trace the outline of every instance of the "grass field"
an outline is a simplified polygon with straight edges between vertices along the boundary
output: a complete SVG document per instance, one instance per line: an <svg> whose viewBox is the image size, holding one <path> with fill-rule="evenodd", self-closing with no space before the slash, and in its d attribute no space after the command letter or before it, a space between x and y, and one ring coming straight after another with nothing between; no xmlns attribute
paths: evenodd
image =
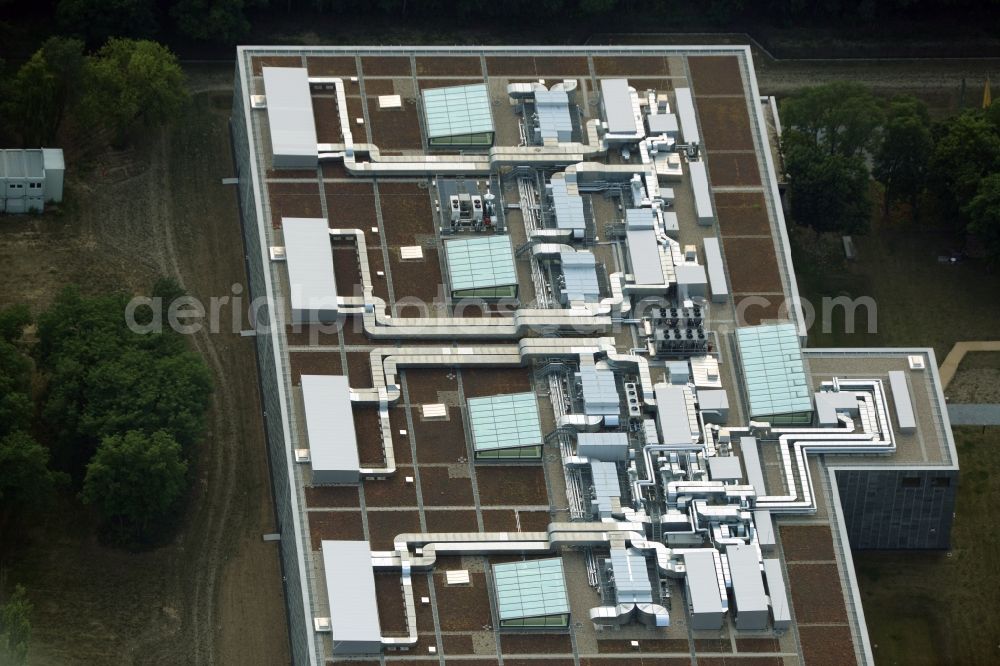
<svg viewBox="0 0 1000 666"><path fill-rule="evenodd" d="M32 515L29 529L0 541L0 582L5 589L23 583L34 606L30 664L143 664L288 663L286 622L276 546L261 541L261 534L275 531L258 395L256 366L252 343L232 333L211 335L203 331L189 339L213 371L215 391L207 419L208 431L194 461L194 481L179 531L167 545L137 554L106 547L96 539L92 514L67 492L52 511ZM67 202L62 211L35 217L4 218L0 224L0 305L26 301L37 314L65 284L77 283L87 294L119 290L146 294L155 277L166 274L179 280L189 293L202 299L230 294L233 283L246 283L235 192L220 181L233 174L227 122L232 95L230 67L220 85L218 71L192 75L193 100L172 128L145 130L132 149L114 152L92 146L67 144ZM222 331L233 330L223 311Z"/></svg>
<svg viewBox="0 0 1000 666"><path fill-rule="evenodd" d="M948 553L855 552L854 557L876 663L885 665L950 664L995 664L1000 662L1000 607L995 602L996 591L1000 588L1000 574L995 563L1000 541L991 516L1000 493L1000 476L996 468L996 452L1000 446L1000 428L959 427L954 430L962 469L951 549Z"/></svg>
<svg viewBox="0 0 1000 666"><path fill-rule="evenodd" d="M970 259L955 265L938 263L938 255L949 255L955 247L951 236L882 225L866 236L854 238L859 255L856 261L844 262L839 239L815 242L810 238L793 243L794 261L801 295L821 310L822 297L872 297L877 305L877 330L870 334L865 331L866 319L862 310L856 318L856 333L845 332L843 310L835 309L829 332L824 332L821 321L812 327L809 334L810 346L817 347L859 346L933 346L940 363L956 340L995 340L1000 334L1000 306L996 297L1000 292L1000 274L988 272L983 263Z"/></svg>
<svg viewBox="0 0 1000 666"><path fill-rule="evenodd" d="M1000 585L1000 572L995 563L1000 542L990 517L1000 493L1000 475L996 470L996 452L1000 446L1000 428L964 428L954 429L962 472L950 552L855 552L854 556L869 630L877 664L994 664L1000 662L1000 608L991 600ZM825 296L871 296L877 304L877 332L845 332L843 313L833 318L831 331L824 332L821 324L814 325L809 334L810 346L933 346L940 362L956 340L996 339L1000 333L999 275L988 273L980 262L966 261L957 265L938 264L937 257L953 250L946 236L883 227L856 239L859 256L856 262L844 263L838 239L816 239L795 230L795 264L802 296L817 304ZM990 372L1000 365L1000 354L979 353L968 355L951 385L961 385L970 373Z"/></svg>

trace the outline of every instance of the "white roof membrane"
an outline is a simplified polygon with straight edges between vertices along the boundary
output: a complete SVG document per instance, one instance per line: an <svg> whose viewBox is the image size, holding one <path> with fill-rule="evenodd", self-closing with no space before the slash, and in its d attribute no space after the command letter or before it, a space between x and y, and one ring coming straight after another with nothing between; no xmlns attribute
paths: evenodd
<svg viewBox="0 0 1000 666"><path fill-rule="evenodd" d="M362 654L379 652L381 648L381 634L370 546L367 541L323 541L321 545L325 577L330 610L331 636L334 654Z"/></svg>
<svg viewBox="0 0 1000 666"><path fill-rule="evenodd" d="M638 130L630 91L627 79L619 78L613 79L602 79L600 83L602 99L605 113L605 119L608 125L608 131L613 134L635 134Z"/></svg>
<svg viewBox="0 0 1000 666"><path fill-rule="evenodd" d="M314 482L323 483L358 483L360 463L348 381L348 377L336 375L302 375L301 382L311 463Z"/></svg>
<svg viewBox="0 0 1000 666"><path fill-rule="evenodd" d="M291 310L294 321L316 323L330 320L337 315L337 289L335 279L332 251L327 220L320 218L282 218L282 229L286 251Z"/></svg>
<svg viewBox="0 0 1000 666"><path fill-rule="evenodd" d="M318 144L307 70L303 68L279 67L264 67L262 71L267 105L268 124L271 141L274 166L280 168L309 168L318 165Z"/></svg>

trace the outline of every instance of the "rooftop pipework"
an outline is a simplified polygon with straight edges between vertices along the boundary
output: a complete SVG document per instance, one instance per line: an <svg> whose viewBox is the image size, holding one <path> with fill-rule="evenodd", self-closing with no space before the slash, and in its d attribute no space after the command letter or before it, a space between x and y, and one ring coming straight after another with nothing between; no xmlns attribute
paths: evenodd
<svg viewBox="0 0 1000 666"><path fill-rule="evenodd" d="M363 231L341 229L329 233L356 237L364 296L337 299L338 310L363 317L368 337L404 340L371 350L372 389L349 389L351 401L377 403L388 457L384 468L359 471L366 477L395 473L388 406L401 398L397 369L408 366L520 365L558 360L608 374L612 393L589 401L617 419L622 405L614 374L621 374L626 387L638 377L639 412L628 423L639 431L578 432L583 429L617 426L578 414L556 412L558 436L577 439L576 455L564 456L567 465L604 463L603 470L614 470L615 490L605 493L610 510L601 511L602 523L551 524L545 533L460 533L397 535L394 550L371 554L373 566L402 572L409 635L381 640L382 647L412 645L416 640L412 590L406 583L411 570L432 566L436 554L557 553L565 547L602 548L642 560L649 587L659 575L698 581L699 560L708 581L714 575L716 584L704 586L717 601L701 608L692 620L711 622L727 613L726 589L731 590L738 629L760 624L760 588L743 583L755 575L734 574L733 561L753 557L757 581L767 586L774 629L785 628L790 620L783 580L757 553L775 546L771 513L814 511L816 504L807 457L809 453L889 453L894 447L882 379L853 379L822 388L818 393L836 403L819 427L781 428L777 418L724 429L712 424L708 412L720 411L719 392L729 370L708 380L705 372L677 373L676 392L655 390L649 376L648 357L633 349L618 353L614 339L589 339L572 330L571 322L610 322L609 312L641 333L644 322L624 319L622 303L639 290L621 274L611 280L613 305L566 310L522 309L508 321L494 322L455 317L391 318L386 301L373 295ZM543 146L534 154L521 147L492 149L488 155L380 155L377 146L356 146L371 161L357 162L346 125L344 144L321 147L330 159L343 159L349 174L414 174L490 172L500 165L550 166L569 156L583 160L607 149L588 124L588 143L571 146ZM662 194L655 182L664 175L654 170L655 153L672 145L644 141L631 164L568 163L562 179L589 193L639 177L638 195L648 220L635 228L653 232L661 278L655 288L699 284L688 279L678 246L662 236L668 231L663 208L673 195ZM601 625L658 619L660 614L644 596L591 611L591 619ZM768 495L759 462L752 464L758 446L775 448L784 479L785 495ZM451 339L522 337L534 323L555 327L565 338L526 338L515 344L451 345ZM561 257L566 272L578 262L589 270L594 255L570 249L531 254ZM892 396L901 425L906 406L913 407L904 379L903 390L892 384ZM642 112L634 92L623 79L630 100L637 134L642 132ZM743 483L733 442L743 436L754 443L740 446L748 480ZM405 340L427 337L450 340L439 347L407 345ZM697 123L685 125L679 90L677 107L686 141L697 132ZM717 291L706 242L707 279L714 297ZM566 280L567 292L581 295L587 290ZM664 347L663 358L677 359L676 349ZM702 390L702 384L712 384L715 395ZM666 432L657 433L653 413ZM615 573L614 581L634 579Z"/></svg>

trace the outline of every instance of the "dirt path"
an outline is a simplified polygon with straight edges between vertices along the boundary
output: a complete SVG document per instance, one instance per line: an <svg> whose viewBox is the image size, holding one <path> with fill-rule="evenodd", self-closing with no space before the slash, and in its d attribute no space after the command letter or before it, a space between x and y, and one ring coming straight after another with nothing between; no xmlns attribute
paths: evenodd
<svg viewBox="0 0 1000 666"><path fill-rule="evenodd" d="M213 374L215 387L206 436L194 465L197 474L183 525L173 543L146 553L127 554L97 544L88 515L76 505L42 522L20 547L0 548L0 567L12 582L24 582L36 605L31 663L202 664L287 663L289 659L280 569L275 544L262 543L261 534L274 531L255 359L251 341L233 333L231 308L223 308L220 333L200 332L190 337L193 348L203 355ZM232 296L234 284L244 284L245 276L235 192L220 181L231 173L227 121L231 92L212 80L177 127L149 138L143 147L100 160L89 173L72 182L73 200L61 215L16 220L0 229L0 274L6 286L0 304L26 300L36 311L46 307L63 284L78 283L87 291L123 290L146 293L157 275L172 275L195 297Z"/></svg>
<svg viewBox="0 0 1000 666"><path fill-rule="evenodd" d="M273 530L262 424L256 409L259 403L252 344L233 332L233 310L226 309L216 333L204 328L190 338L213 372L215 389L210 428L211 452L200 460L201 498L190 528L183 535L179 550L183 553L173 572L173 590L182 597L181 634L189 647L186 663L202 664L288 661L282 650L285 640L280 578L275 546L262 543L260 534ZM175 277L187 291L207 302L209 297L232 295L234 285L244 283L242 248L232 189L221 186L221 178L229 174L228 160L220 163L216 152L203 153L199 133L184 133L182 141L163 133L157 143L150 183L151 199L157 202L147 222L160 273ZM162 663L173 662L177 642L154 628L139 640L139 653L163 655ZM213 102L229 97L214 95Z"/></svg>

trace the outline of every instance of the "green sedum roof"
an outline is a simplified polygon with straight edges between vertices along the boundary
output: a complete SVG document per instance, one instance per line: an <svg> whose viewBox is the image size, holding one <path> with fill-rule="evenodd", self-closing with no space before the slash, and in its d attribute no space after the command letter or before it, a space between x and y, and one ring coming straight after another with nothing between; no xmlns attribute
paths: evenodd
<svg viewBox="0 0 1000 666"><path fill-rule="evenodd" d="M472 84L468 85L427 89L423 90L423 102L428 138L432 140L436 138L494 132L489 94L486 84Z"/></svg>
<svg viewBox="0 0 1000 666"><path fill-rule="evenodd" d="M468 400L469 417L473 433L475 451L487 451L538 445L542 443L542 438L536 400L533 393L522 393L472 398Z"/></svg>
<svg viewBox="0 0 1000 666"><path fill-rule="evenodd" d="M450 240L446 241L445 246L452 291L457 291L517 285L517 279L510 237L505 235L492 235Z"/></svg>
<svg viewBox="0 0 1000 666"><path fill-rule="evenodd" d="M749 400L751 417L776 415L812 411L812 403L797 333L792 323L737 328L737 338L745 385Z"/></svg>
<svg viewBox="0 0 1000 666"><path fill-rule="evenodd" d="M500 621L542 616L565 614L570 612L561 558L545 559L497 564L493 566L497 603Z"/></svg>

